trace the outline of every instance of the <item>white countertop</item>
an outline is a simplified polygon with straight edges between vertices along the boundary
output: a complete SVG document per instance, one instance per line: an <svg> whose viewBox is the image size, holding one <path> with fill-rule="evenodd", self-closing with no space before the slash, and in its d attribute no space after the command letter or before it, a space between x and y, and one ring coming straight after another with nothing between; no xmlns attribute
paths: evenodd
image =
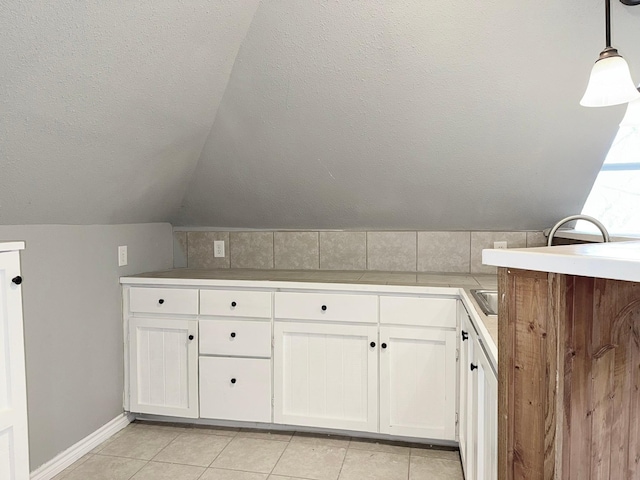
<svg viewBox="0 0 640 480"><path fill-rule="evenodd" d="M23 242L0 242L0 252L10 251L23 250L25 247L25 243Z"/></svg>
<svg viewBox="0 0 640 480"><path fill-rule="evenodd" d="M521 269L609 279L640 282L640 241L555 246L549 247L483 250L482 258L484 264L502 267L508 267Z"/></svg>

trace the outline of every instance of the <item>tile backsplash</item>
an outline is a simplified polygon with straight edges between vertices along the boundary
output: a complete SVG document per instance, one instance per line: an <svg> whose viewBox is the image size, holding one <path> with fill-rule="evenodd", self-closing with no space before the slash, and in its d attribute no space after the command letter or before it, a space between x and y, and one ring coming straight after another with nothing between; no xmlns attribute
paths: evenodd
<svg viewBox="0 0 640 480"><path fill-rule="evenodd" d="M507 241L510 248L543 246L546 240L542 232L424 231L204 231L188 231L184 230L174 230L174 268L229 268L299 270L360 270L410 272L456 273L466 274L477 273L495 274L496 268L482 265L481 256L482 249L493 248L494 241ZM225 241L225 257L216 258L212 252L215 240Z"/></svg>

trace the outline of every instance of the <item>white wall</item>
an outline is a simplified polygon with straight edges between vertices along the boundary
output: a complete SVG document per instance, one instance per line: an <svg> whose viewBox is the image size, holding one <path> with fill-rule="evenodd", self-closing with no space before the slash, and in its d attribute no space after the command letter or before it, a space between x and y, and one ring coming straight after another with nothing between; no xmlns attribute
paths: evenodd
<svg viewBox="0 0 640 480"><path fill-rule="evenodd" d="M46 225L18 226L0 226L0 241L21 240L26 242L26 248L22 254L23 294L31 469L35 469L106 423L122 412L123 372L123 342L120 276L171 268L173 247L171 224L153 224L70 226ZM119 245L128 245L129 266L117 267L117 249Z"/></svg>

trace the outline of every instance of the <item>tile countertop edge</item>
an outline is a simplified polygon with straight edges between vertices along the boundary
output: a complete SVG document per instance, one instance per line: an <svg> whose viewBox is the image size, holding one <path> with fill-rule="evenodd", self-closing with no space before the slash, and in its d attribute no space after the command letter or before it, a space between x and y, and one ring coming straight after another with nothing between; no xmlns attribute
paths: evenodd
<svg viewBox="0 0 640 480"><path fill-rule="evenodd" d="M487 265L516 268L530 270L626 281L640 282L640 242L636 241L624 242L590 244L568 245L519 249L507 249L499 250L491 249L483 250L482 255L483 263Z"/></svg>
<svg viewBox="0 0 640 480"><path fill-rule="evenodd" d="M472 297L469 289L481 287L461 286L450 287L444 286L425 286L372 284L366 283L319 282L288 280L274 280L254 279L256 280L177 278L159 278L139 276L120 277L120 284L133 286L140 285L148 285L190 287L222 287L288 289L305 289L319 291L347 290L351 291L379 293L445 295L443 296L457 296L463 303L468 311L472 316L491 362L497 371L498 352L497 347L497 316L486 316Z"/></svg>

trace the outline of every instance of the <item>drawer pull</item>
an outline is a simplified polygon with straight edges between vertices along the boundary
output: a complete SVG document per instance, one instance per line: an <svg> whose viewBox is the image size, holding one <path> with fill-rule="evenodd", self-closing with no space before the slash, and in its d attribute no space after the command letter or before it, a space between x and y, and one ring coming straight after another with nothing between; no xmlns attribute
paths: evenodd
<svg viewBox="0 0 640 480"><path fill-rule="evenodd" d="M381 346L382 349L386 349L387 348L387 344L386 343L382 343Z"/></svg>
<svg viewBox="0 0 640 480"><path fill-rule="evenodd" d="M470 370L472 371L478 368L478 366L472 363L470 365Z"/></svg>
<svg viewBox="0 0 640 480"><path fill-rule="evenodd" d="M231 338L235 338L236 337L236 333L235 332L231 332L231 335L230 333Z"/></svg>
<svg viewBox="0 0 640 480"><path fill-rule="evenodd" d="M20 285L22 282L22 278L21 276L17 276L13 278L12 281L15 285Z"/></svg>
<svg viewBox="0 0 640 480"><path fill-rule="evenodd" d="M231 307L236 307L237 305L238 304L234 301L231 302Z"/></svg>
<svg viewBox="0 0 640 480"><path fill-rule="evenodd" d="M165 301L165 300L161 298L161 299L158 300L158 303L162 305Z"/></svg>
<svg viewBox="0 0 640 480"><path fill-rule="evenodd" d="M372 348L376 346L376 343L372 341L371 343L370 341L370 347L372 347Z"/></svg>
<svg viewBox="0 0 640 480"><path fill-rule="evenodd" d="M462 340L464 341L468 340L468 332L464 331L460 332L462 333Z"/></svg>
<svg viewBox="0 0 640 480"><path fill-rule="evenodd" d="M237 378L232 378L231 381L232 384L235 384L237 380L235 379Z"/></svg>
<svg viewBox="0 0 640 480"><path fill-rule="evenodd" d="M194 336L193 335L189 335L188 338L189 340L193 340L194 338Z"/></svg>
<svg viewBox="0 0 640 480"><path fill-rule="evenodd" d="M321 309L322 311L326 311L327 310L327 306L326 305L322 305Z"/></svg>

